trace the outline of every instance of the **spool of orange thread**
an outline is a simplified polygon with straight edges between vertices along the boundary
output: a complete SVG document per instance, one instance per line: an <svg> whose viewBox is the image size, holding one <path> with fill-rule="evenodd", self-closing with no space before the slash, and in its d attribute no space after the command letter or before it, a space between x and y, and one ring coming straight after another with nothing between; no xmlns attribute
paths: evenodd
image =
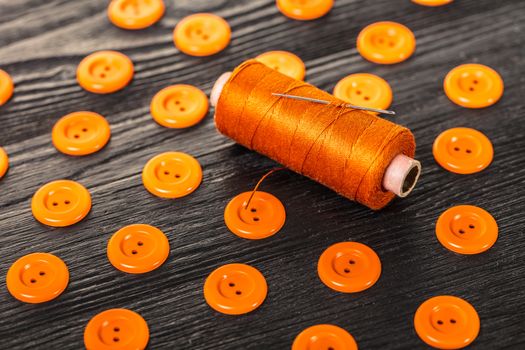
<svg viewBox="0 0 525 350"><path fill-rule="evenodd" d="M313 86L286 76L255 60L248 60L231 72L224 73L216 82L211 93L211 102L215 109L215 123L219 131L244 146L265 155L291 169L323 184L349 199L354 200L374 210L382 208L396 196L405 197L413 190L421 170L420 163L413 159L415 148L414 136L408 129L371 114L344 107L344 102ZM289 99L273 95L273 93L289 94L329 101L328 105Z"/></svg>

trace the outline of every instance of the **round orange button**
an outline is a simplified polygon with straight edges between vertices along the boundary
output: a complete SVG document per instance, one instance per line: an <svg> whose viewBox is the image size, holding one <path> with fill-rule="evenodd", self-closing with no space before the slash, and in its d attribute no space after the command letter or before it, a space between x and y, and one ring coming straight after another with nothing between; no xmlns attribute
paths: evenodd
<svg viewBox="0 0 525 350"><path fill-rule="evenodd" d="M1 146L0 149L0 179L4 176L7 171L9 167L9 161L8 156L4 149Z"/></svg>
<svg viewBox="0 0 525 350"><path fill-rule="evenodd" d="M49 301L56 298L66 289L69 279L69 273L66 264L59 258L54 255L47 253L31 253L20 258L12 264L8 271L6 278L6 282L8 290L13 297L23 302L30 303L41 303Z"/></svg>
<svg viewBox="0 0 525 350"><path fill-rule="evenodd" d="M196 190L202 181L202 170L200 165L196 159L189 155L181 152L167 152L158 155L149 160L146 164L143 170L142 175L143 184L148 191L154 195L165 198L177 198L185 196Z"/></svg>
<svg viewBox="0 0 525 350"><path fill-rule="evenodd" d="M142 29L150 26L157 22L164 15L165 7L163 0L112 0L108 7L108 16L111 22L118 27L131 30Z"/></svg>
<svg viewBox="0 0 525 350"><path fill-rule="evenodd" d="M392 91L388 83L383 79L376 75L365 73L356 73L348 76L339 81L336 85L333 92L334 96L348 103L360 106L381 109L387 109L390 105L392 101Z"/></svg>
<svg viewBox="0 0 525 350"><path fill-rule="evenodd" d="M3 70L0 69L0 106L4 105L10 98L13 94L14 86L13 82L9 74Z"/></svg>
<svg viewBox="0 0 525 350"><path fill-rule="evenodd" d="M357 350L358 348L357 344L352 335L342 328L334 325L326 324L321 324L312 326L302 331L295 339L292 346L292 350L324 350L328 349L337 350Z"/></svg>
<svg viewBox="0 0 525 350"><path fill-rule="evenodd" d="M251 191L242 193L233 198L225 208L224 217L225 222L230 231L240 237L248 239L261 239L272 236L280 230L284 224L286 217L285 208L278 198L268 193L260 191L256 191L249 204L249 208L245 207L252 193Z"/></svg>
<svg viewBox="0 0 525 350"><path fill-rule="evenodd" d="M425 6L433 7L445 5L450 3L454 0L412 0L412 2Z"/></svg>
<svg viewBox="0 0 525 350"><path fill-rule="evenodd" d="M340 292L348 293L359 292L367 289L373 286L379 278L381 273L381 265L380 260L376 253L370 248L363 244L355 242L342 242L331 246L323 252L318 261L318 274L322 282L330 288Z"/></svg>
<svg viewBox="0 0 525 350"><path fill-rule="evenodd" d="M77 69L77 80L81 87L90 92L101 94L105 94L115 92L123 88L128 85L132 78L134 73L134 69L132 61L125 55L119 52L113 51L98 51L84 58L80 63Z"/></svg>
<svg viewBox="0 0 525 350"><path fill-rule="evenodd" d="M498 237L498 226L494 218L488 212L481 208L469 205L461 205L450 208L441 214L436 223L436 234L440 243L448 249L457 253L464 254L477 254L488 250L496 241Z"/></svg>
<svg viewBox="0 0 525 350"><path fill-rule="evenodd" d="M91 198L89 193L85 187L76 182L68 180L57 180L46 184L37 190L32 199L31 206L33 216L41 223L49 226L58 227L68 226L76 223L82 220L89 212L91 208Z"/></svg>
<svg viewBox="0 0 525 350"><path fill-rule="evenodd" d="M415 330L419 337L427 344L435 348L442 349L459 349L465 347L474 341L479 332L480 326L479 316L473 306L464 300L453 296L438 296L427 300L419 306L415 314L414 321Z"/></svg>
<svg viewBox="0 0 525 350"><path fill-rule="evenodd" d="M445 78L444 83L444 89L447 96L451 101L461 106L469 108L483 108L495 104L501 97L503 93L504 87L503 81L500 75L494 70L487 66L479 64L465 64L452 69Z"/></svg>
<svg viewBox="0 0 525 350"><path fill-rule="evenodd" d="M449 129L441 133L435 140L433 146L433 154L437 163L447 170L455 173L464 174L470 174L478 172L486 168L492 162L493 156L493 148L491 142L484 134L474 129L461 127Z"/></svg>
<svg viewBox="0 0 525 350"><path fill-rule="evenodd" d="M124 272L136 274L145 273L153 270L161 266L168 257L170 248L168 240L162 231L155 227L144 224L134 224L123 227L119 230L108 240L107 255L110 262L114 267Z"/></svg>
<svg viewBox="0 0 525 350"><path fill-rule="evenodd" d="M207 278L204 285L204 297L209 306L217 311L225 314L234 315L245 314L259 307L265 299L267 294L267 285L264 276L256 269L248 265L242 264L229 264L220 267L213 271Z"/></svg>
<svg viewBox="0 0 525 350"><path fill-rule="evenodd" d="M73 155L77 156L90 154L98 151L106 145L110 138L110 127L106 119L97 113L85 111L80 111L69 114L61 118L54 126L52 132L52 141L55 147L61 152L69 155Z"/></svg>
<svg viewBox="0 0 525 350"><path fill-rule="evenodd" d="M127 309L109 309L98 314L89 321L84 332L84 343L87 350L109 350L113 349L132 350L144 350L148 344L149 338L149 329L147 323L139 314Z"/></svg>
<svg viewBox="0 0 525 350"><path fill-rule="evenodd" d="M333 6L334 2L333 0L276 0L276 4L280 12L286 16L293 19L300 20L311 20L319 18L325 15L330 11Z"/></svg>
<svg viewBox="0 0 525 350"><path fill-rule="evenodd" d="M392 22L376 22L365 27L359 34L357 40L357 48L360 54L366 59L372 62L382 64L392 64L401 62L409 58L415 50L416 42L414 35L410 29L400 23Z"/></svg>
<svg viewBox="0 0 525 350"><path fill-rule="evenodd" d="M305 75L305 66L303 62L299 57L292 53L284 51L270 51L260 55L256 57L256 60L277 71L281 73L297 80L303 80Z"/></svg>
<svg viewBox="0 0 525 350"><path fill-rule="evenodd" d="M207 96L199 89L193 86L180 84L167 87L158 92L153 98L150 106L150 110L153 118L156 122L165 127L172 128L186 128L194 125L200 122L207 114L209 105Z"/></svg>
<svg viewBox="0 0 525 350"><path fill-rule="evenodd" d="M207 56L212 55L221 51L227 47L230 41L231 35L231 30L227 21L216 15L208 13L198 13L186 17L179 22L176 26L173 33L173 39L176 46L179 50L186 54L194 56Z"/></svg>

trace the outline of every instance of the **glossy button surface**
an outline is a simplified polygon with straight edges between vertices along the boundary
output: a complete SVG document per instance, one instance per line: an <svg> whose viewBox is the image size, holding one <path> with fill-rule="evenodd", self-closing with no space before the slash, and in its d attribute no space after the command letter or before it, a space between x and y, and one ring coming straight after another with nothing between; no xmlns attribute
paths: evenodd
<svg viewBox="0 0 525 350"><path fill-rule="evenodd" d="M251 191L242 193L233 198L225 208L224 217L225 222L230 231L240 237L248 239L261 239L272 236L280 230L284 224L286 217L285 208L278 198L268 193L260 191L256 191L247 208L246 205L252 193Z"/></svg>
<svg viewBox="0 0 525 350"><path fill-rule="evenodd" d="M303 80L305 75L305 66L303 62L299 57L292 53L285 51L270 51L260 55L256 57L256 60L275 70L292 78L299 80Z"/></svg>
<svg viewBox="0 0 525 350"><path fill-rule="evenodd" d="M169 243L167 238L162 231L157 228L150 225L142 224L133 224L124 227L117 231L108 241L107 252L108 259L114 267L124 272L137 274L151 271L157 268L163 264L169 255Z"/></svg>
<svg viewBox="0 0 525 350"><path fill-rule="evenodd" d="M81 87L90 92L101 94L105 94L115 92L123 88L128 85L132 78L134 73L134 69L132 61L125 55L119 52L113 51L98 51L84 58L80 63L77 69L77 80Z"/></svg>
<svg viewBox="0 0 525 350"><path fill-rule="evenodd" d="M465 347L474 341L479 332L480 326L480 321L477 313L473 306L464 300L453 296L438 296L427 300L419 306L415 314L414 321L415 330L419 337L427 344L435 348L442 349L459 349Z"/></svg>
<svg viewBox="0 0 525 350"><path fill-rule="evenodd" d="M106 145L110 138L110 128L109 124L104 117L94 112L82 111L69 114L61 118L54 126L52 132L52 141L55 147L61 152L69 155L73 155L77 156L90 154L98 151Z"/></svg>
<svg viewBox="0 0 525 350"><path fill-rule="evenodd" d="M347 293L359 292L369 288L375 284L379 278L381 273L381 265L380 260L376 253L370 248L363 244L355 242L343 242L332 245L322 253L318 262L318 274L322 282L329 287L337 291Z"/></svg>
<svg viewBox="0 0 525 350"><path fill-rule="evenodd" d="M357 73L348 76L339 81L336 85L333 92L334 96L348 103L364 107L368 107L380 109L387 109L390 105L392 101L392 91L388 83L383 79L375 75L367 73Z"/></svg>
<svg viewBox="0 0 525 350"><path fill-rule="evenodd" d="M76 182L68 180L57 180L46 184L38 189L32 198L31 205L33 216L41 223L49 226L60 227L68 226L76 223L83 219L89 212L91 208L91 198L89 193L85 187Z"/></svg>
<svg viewBox="0 0 525 350"><path fill-rule="evenodd" d="M98 314L89 321L84 331L84 343L87 350L144 350L149 340L149 329L147 323L139 314L127 309L109 309Z"/></svg>
<svg viewBox="0 0 525 350"><path fill-rule="evenodd" d="M204 297L209 306L221 313L233 315L245 314L259 307L265 299L267 294L267 285L264 276L256 269L248 265L242 264L229 264L220 267L213 271L207 278L204 285Z"/></svg>
<svg viewBox="0 0 525 350"><path fill-rule="evenodd" d="M66 264L59 258L54 255L47 253L33 253L20 258L12 264L8 271L6 278L7 288L12 296L21 301L28 303L40 303L49 301L57 297L66 289L69 279L69 273Z"/></svg>
<svg viewBox="0 0 525 350"><path fill-rule="evenodd" d="M14 85L12 79L8 73L3 70L0 69L0 106L1 106L7 102L11 97L13 93L14 87Z"/></svg>
<svg viewBox="0 0 525 350"><path fill-rule="evenodd" d="M469 108L483 108L494 104L500 99L503 93L504 87L503 81L500 75L494 70L487 66L479 64L465 64L452 69L445 78L444 83L444 89L447 96L451 101L461 106Z"/></svg>
<svg viewBox="0 0 525 350"><path fill-rule="evenodd" d="M433 146L433 154L437 163L447 170L455 173L464 174L470 174L478 172L489 166L493 158L493 147L489 139L482 133L474 129L461 127L449 129L441 133L435 140Z"/></svg>
<svg viewBox="0 0 525 350"><path fill-rule="evenodd" d="M481 208L469 205L461 205L450 208L441 214L436 223L436 234L440 243L448 249L461 254L477 254L488 250L496 241L498 237L498 226L496 221L488 212Z"/></svg>
<svg viewBox="0 0 525 350"><path fill-rule="evenodd" d="M8 156L4 149L5 148L0 147L0 179L5 175L9 167L9 161Z"/></svg>
<svg viewBox="0 0 525 350"><path fill-rule="evenodd" d="M228 46L231 36L231 30L229 25L223 18L213 14L207 13L200 13L186 17L179 22L174 29L173 38L176 47L181 51L186 54L194 56L205 56L212 55L221 51Z"/></svg>
<svg viewBox="0 0 525 350"><path fill-rule="evenodd" d="M400 23L392 22L376 22L365 27L359 34L357 40L357 49L362 56L369 61L381 64L392 64L401 62L409 58L415 50L416 42L414 35L410 29Z"/></svg>
<svg viewBox="0 0 525 350"><path fill-rule="evenodd" d="M163 15L165 10L165 6L163 0L112 0L108 7L108 17L113 24L121 28L133 30L146 28L157 22Z"/></svg>
<svg viewBox="0 0 525 350"><path fill-rule="evenodd" d="M192 126L200 122L207 114L209 105L207 96L199 89L193 86L181 84L167 87L158 92L151 101L150 109L153 119L162 126L170 128L184 128Z"/></svg>
<svg viewBox="0 0 525 350"><path fill-rule="evenodd" d="M196 159L189 155L181 152L167 152L158 155L149 160L143 169L142 176L143 183L146 189L154 195L165 198L177 198L185 196L196 190L202 181L202 170L200 165Z"/></svg>
<svg viewBox="0 0 525 350"><path fill-rule="evenodd" d="M413 0L411 1L420 5L432 7L440 6L448 4L452 2L454 0Z"/></svg>
<svg viewBox="0 0 525 350"><path fill-rule="evenodd" d="M311 20L319 18L323 16L329 12L333 6L334 2L333 0L277 0L276 4L281 13L290 18L298 20Z"/></svg>
<svg viewBox="0 0 525 350"><path fill-rule="evenodd" d="M328 324L321 324L312 326L302 331L295 339L292 346L292 350L357 350L358 348L357 344L351 334L350 334L345 330L337 326Z"/></svg>

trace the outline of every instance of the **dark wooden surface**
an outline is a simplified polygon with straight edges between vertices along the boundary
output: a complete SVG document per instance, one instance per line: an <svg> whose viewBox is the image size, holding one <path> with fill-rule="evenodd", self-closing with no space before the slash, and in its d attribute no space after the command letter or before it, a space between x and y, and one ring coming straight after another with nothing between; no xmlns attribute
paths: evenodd
<svg viewBox="0 0 525 350"><path fill-rule="evenodd" d="M148 349L288 349L299 331L315 323L335 323L353 334L361 349L425 349L413 329L412 317L419 304L434 295L451 294L467 299L479 313L482 329L471 349L523 349L525 345L525 173L524 40L525 2L512 0L457 0L449 6L428 9L405 0L338 0L330 15L312 22L297 22L280 15L272 0L168 0L166 16L156 25L140 32L123 31L108 23L105 0L0 0L0 67L11 74L16 85L14 98L0 109L0 143L10 155L11 168L0 185L0 349L81 349L83 330L90 317L108 308L123 307L137 311L147 320L151 333ZM413 130L418 144L417 155L425 169L414 193L377 213L345 199L318 184L290 172L279 172L263 183L263 189L276 195L287 207L287 223L276 236L260 241L242 240L228 231L223 222L223 208L233 196L252 187L276 163L241 147L216 132L211 114L196 127L178 131L160 127L149 116L149 101L158 90L173 83L191 83L209 93L213 80L245 59L274 48L296 52L306 62L308 82L330 91L339 79L353 72L372 72L388 80L394 91L395 120ZM204 279L215 267L232 262L247 263L259 269L267 279L270 293L262 306L251 314L235 317L218 314L206 305L202 293ZM373 288L358 294L339 294L325 287L317 278L316 267L318 256L332 243L353 240L369 245L379 254L384 268L380 280ZM50 252L64 259L70 270L70 283L65 293L55 300L38 306L20 303L8 294L4 280L9 265L23 255L36 251ZM108 238L123 225L140 222L155 225L169 236L171 255L163 266L149 274L134 276L117 271L108 262L105 249ZM460 256L443 248L435 239L434 224L441 211L458 204L475 204L491 212L499 224L500 236L493 249L476 256ZM475 127L490 137L495 149L494 162L483 172L466 177L449 173L433 162L431 143L442 130L457 126ZM140 173L148 158L168 150L184 151L196 157L205 169L201 188L186 198L166 201L150 195L142 186ZM89 216L74 226L58 229L38 225L30 211L30 197L43 183L64 177L84 184L92 194L93 206ZM484 110L470 110L452 104L442 92L443 76L457 64L476 61L494 67L506 81L502 101ZM75 159L57 152L51 144L50 129L59 117L77 110L92 110L106 116L112 126L112 140L100 153ZM362 27L379 20L399 21L412 28L417 38L417 52L407 62L391 66L380 66L365 61L356 53L355 38ZM192 58L179 53L172 44L171 30L183 16L202 11L218 13L230 22L233 32L231 45L221 54L205 58ZM84 56L98 49L118 49L131 56L137 70L132 84L122 91L105 97L82 90L75 81L75 67Z"/></svg>

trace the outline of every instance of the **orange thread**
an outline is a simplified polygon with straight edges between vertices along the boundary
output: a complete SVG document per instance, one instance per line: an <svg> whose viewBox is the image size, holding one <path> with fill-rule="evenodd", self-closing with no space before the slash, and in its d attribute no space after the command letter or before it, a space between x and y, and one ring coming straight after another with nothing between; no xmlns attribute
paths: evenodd
<svg viewBox="0 0 525 350"><path fill-rule="evenodd" d="M396 196L382 187L382 181L385 170L396 155L403 154L413 158L415 151L415 143L413 135L408 129L371 114L342 107L343 102L331 95L311 85L288 77L254 60L249 60L237 67L224 87L216 107L215 116L216 125L219 131L244 146L265 155L291 169L321 183L348 198L374 209L381 209ZM272 95L272 93L290 94L326 100L331 104L325 105L288 99Z"/></svg>
<svg viewBox="0 0 525 350"><path fill-rule="evenodd" d="M252 199L257 190L260 186L263 181L270 175L275 172L286 169L282 167L278 167L280 168L275 168L269 171L264 175L261 178L257 183L253 190L249 198L244 207L245 210L247 210L250 202L251 202Z"/></svg>

